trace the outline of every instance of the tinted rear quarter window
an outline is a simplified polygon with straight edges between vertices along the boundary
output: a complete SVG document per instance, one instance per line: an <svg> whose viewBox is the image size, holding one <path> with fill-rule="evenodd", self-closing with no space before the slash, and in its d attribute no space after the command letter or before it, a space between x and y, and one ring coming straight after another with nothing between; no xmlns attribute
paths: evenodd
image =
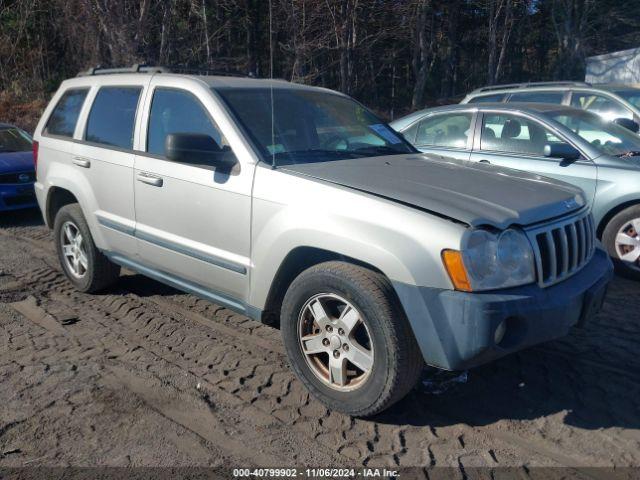
<svg viewBox="0 0 640 480"><path fill-rule="evenodd" d="M505 98L505 94L491 94L489 95L483 95L474 97L467 102L468 103L480 103L499 102L503 102L504 98Z"/></svg>
<svg viewBox="0 0 640 480"><path fill-rule="evenodd" d="M45 128L45 133L48 134L69 137L73 136L77 121L84 101L88 92L86 87L81 89L70 89L65 92L54 109L49 119Z"/></svg>
<svg viewBox="0 0 640 480"><path fill-rule="evenodd" d="M509 102L523 102L542 103L561 104L564 96L564 92L521 92L519 93L515 93L510 96Z"/></svg>
<svg viewBox="0 0 640 480"><path fill-rule="evenodd" d="M135 118L141 87L102 87L97 94L92 106L87 123L85 137L87 141L125 149L132 149Z"/></svg>

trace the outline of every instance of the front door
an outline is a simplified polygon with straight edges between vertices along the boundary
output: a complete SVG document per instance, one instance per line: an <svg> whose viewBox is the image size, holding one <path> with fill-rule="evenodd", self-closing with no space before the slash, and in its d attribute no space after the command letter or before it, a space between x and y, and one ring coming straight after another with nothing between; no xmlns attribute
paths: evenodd
<svg viewBox="0 0 640 480"><path fill-rule="evenodd" d="M147 115L146 152L136 156L134 169L136 228L140 261L163 280L168 279L182 288L207 296L223 304L240 310L247 293L250 244L251 185L254 165L241 162L231 171L220 171L213 165L171 161L165 157L165 139L169 133L193 133L210 135L222 148L227 143L214 117L217 113L211 105L212 99L207 91L190 91L161 84L162 78L153 80L145 111Z"/></svg>
<svg viewBox="0 0 640 480"><path fill-rule="evenodd" d="M593 205L596 190L597 176L597 167L591 160L584 158L572 162L568 162L555 158L544 157L544 147L547 143L564 142L544 125L529 118L515 114L486 112L482 114L480 123L481 129L476 135L473 152L471 156L472 160L511 168L536 173L546 177L554 178L577 186L583 189L590 205Z"/></svg>

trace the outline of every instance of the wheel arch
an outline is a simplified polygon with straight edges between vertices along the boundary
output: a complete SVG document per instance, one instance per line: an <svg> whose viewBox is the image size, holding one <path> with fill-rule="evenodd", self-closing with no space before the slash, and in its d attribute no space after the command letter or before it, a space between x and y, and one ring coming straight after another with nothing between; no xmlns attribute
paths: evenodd
<svg viewBox="0 0 640 480"><path fill-rule="evenodd" d="M330 261L340 261L363 267L373 271L383 276L388 280L387 276L378 268L371 264L352 257L329 250L316 247L306 246L301 246L293 249L286 255L277 270L268 292L264 308L262 314L263 321L267 323L278 323L280 308L286 292L293 281L297 276L305 270L318 264ZM402 305L398 300L398 305Z"/></svg>
<svg viewBox="0 0 640 480"><path fill-rule="evenodd" d="M65 188L57 186L52 186L47 193L45 212L45 220L48 227L53 229L53 225L57 212L66 205L74 203L79 203L77 196L72 192Z"/></svg>
<svg viewBox="0 0 640 480"><path fill-rule="evenodd" d="M602 239L602 236L607 225L615 215L628 208L635 205L640 205L640 198L635 198L623 202L614 206L608 210L599 222L596 230L596 234L598 239Z"/></svg>

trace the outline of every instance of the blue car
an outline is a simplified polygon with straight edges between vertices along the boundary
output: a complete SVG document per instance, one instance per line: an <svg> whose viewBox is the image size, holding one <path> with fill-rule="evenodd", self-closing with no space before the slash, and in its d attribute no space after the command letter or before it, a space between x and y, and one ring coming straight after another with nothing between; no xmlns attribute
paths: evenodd
<svg viewBox="0 0 640 480"><path fill-rule="evenodd" d="M33 207L37 206L33 185L35 181L35 172L34 168L32 138L24 131L12 125L0 123L0 212Z"/></svg>

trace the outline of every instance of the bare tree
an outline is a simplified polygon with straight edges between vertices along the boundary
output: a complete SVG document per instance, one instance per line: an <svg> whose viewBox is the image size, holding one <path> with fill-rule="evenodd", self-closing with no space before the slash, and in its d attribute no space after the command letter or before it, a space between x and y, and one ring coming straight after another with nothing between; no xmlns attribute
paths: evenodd
<svg viewBox="0 0 640 480"><path fill-rule="evenodd" d="M415 36L415 44L412 63L415 79L411 104L412 109L422 108L424 104L425 87L430 73L436 60L435 49L435 40L434 17L432 9L432 0L418 0L416 7Z"/></svg>

